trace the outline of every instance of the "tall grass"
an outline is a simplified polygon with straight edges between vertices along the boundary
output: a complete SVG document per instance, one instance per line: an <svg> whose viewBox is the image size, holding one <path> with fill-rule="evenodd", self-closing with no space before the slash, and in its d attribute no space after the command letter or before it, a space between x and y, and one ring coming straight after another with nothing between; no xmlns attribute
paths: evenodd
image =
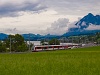
<svg viewBox="0 0 100 75"><path fill-rule="evenodd" d="M64 50L45 52L29 53L13 54L0 54L0 75L100 75L100 47L91 47L89 48L85 48L69 50Z"/></svg>

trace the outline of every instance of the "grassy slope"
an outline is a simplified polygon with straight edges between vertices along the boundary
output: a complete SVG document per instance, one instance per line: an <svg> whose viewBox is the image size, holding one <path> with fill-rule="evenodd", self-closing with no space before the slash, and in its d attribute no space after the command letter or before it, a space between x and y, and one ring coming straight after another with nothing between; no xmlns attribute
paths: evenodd
<svg viewBox="0 0 100 75"><path fill-rule="evenodd" d="M55 51L45 52L31 53L15 54L0 54L0 75L100 75L100 47L93 47L89 48L84 48L80 49L66 50Z"/></svg>

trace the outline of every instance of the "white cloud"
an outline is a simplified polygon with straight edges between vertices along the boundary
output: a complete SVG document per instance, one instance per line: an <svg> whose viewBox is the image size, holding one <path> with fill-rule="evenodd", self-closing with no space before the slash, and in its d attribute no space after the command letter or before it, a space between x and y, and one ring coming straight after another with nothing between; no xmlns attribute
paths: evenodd
<svg viewBox="0 0 100 75"><path fill-rule="evenodd" d="M67 30L68 32L68 29L69 19L63 18L59 18L58 20L51 24L51 27L47 28L46 33L48 33L54 35L61 35L65 33Z"/></svg>
<svg viewBox="0 0 100 75"><path fill-rule="evenodd" d="M84 29L87 30L100 30L100 25L96 25L90 24L88 28Z"/></svg>
<svg viewBox="0 0 100 75"><path fill-rule="evenodd" d="M27 33L42 34L48 34L43 32L48 28L52 26L50 25L55 21L56 21L60 18L70 18L70 21L74 21L72 20L77 19L77 16L73 16L75 17L68 15L58 15L58 11L57 13L56 11L51 9L47 9L47 10L40 13L25 12L20 12L19 14L21 15L22 13L22 16L14 17L6 17L0 18L0 26L1 32L8 33L13 33L11 34L18 33ZM12 31L15 27L16 29L16 31Z"/></svg>
<svg viewBox="0 0 100 75"><path fill-rule="evenodd" d="M63 33L67 32L67 30L71 28L76 28L77 26L73 25L76 23L68 23L68 22L72 22L78 19L78 17L82 17L89 13L90 12L94 14L100 13L99 11L98 11L100 7L100 3L99 0L82 0L58 0L26 0L1 0L0 3L0 17L3 17L1 18L0 19L0 32L9 33L29 33L42 34L46 34L50 33L59 35ZM91 8L92 6L92 10ZM68 20L69 18L69 21ZM65 24L66 23L68 24ZM14 30L15 29L17 30Z"/></svg>
<svg viewBox="0 0 100 75"><path fill-rule="evenodd" d="M11 17L5 17L0 19L0 27L2 30L2 32L7 33L7 30L11 29L9 30L12 30L8 32L14 33L32 33L39 34L43 34L43 31L47 29L47 28L51 26L51 22L52 23L58 19L59 18L66 17L62 15L57 15L57 12L53 10L49 9L48 11L45 11L38 14L39 13L34 13L34 14L30 12L22 12L23 16L13 17L15 18ZM13 32L11 31L15 28L18 30L15 32L14 30Z"/></svg>
<svg viewBox="0 0 100 75"><path fill-rule="evenodd" d="M78 28L78 26L74 25L78 22L76 21L69 23L68 28L68 29L73 28Z"/></svg>

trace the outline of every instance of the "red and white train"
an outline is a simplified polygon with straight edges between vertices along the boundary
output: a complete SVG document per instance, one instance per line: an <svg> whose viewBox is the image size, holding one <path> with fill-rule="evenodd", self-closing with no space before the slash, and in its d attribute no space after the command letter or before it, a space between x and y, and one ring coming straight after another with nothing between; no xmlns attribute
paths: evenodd
<svg viewBox="0 0 100 75"><path fill-rule="evenodd" d="M55 50L66 49L76 48L80 46L81 45L75 44L77 45L38 45L33 47L32 50L33 52L42 51L46 51L49 50L47 51L51 50Z"/></svg>

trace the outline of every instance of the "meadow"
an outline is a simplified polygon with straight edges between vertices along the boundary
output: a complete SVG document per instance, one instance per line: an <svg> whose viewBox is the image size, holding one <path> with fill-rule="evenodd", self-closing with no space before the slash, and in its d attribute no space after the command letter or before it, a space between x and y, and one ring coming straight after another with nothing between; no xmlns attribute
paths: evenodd
<svg viewBox="0 0 100 75"><path fill-rule="evenodd" d="M0 56L0 75L100 75L100 46L96 46L98 47L83 48L67 50L48 51L40 52L24 53L1 53Z"/></svg>

